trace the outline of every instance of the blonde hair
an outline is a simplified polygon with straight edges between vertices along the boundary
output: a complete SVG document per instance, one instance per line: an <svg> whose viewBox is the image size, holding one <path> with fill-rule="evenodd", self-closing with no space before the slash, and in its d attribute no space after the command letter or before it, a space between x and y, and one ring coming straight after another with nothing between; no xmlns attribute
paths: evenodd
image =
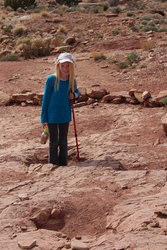
<svg viewBox="0 0 167 250"><path fill-rule="evenodd" d="M70 62L69 63L69 90L72 90L73 94L75 90L75 86L74 71L74 64ZM56 70L55 74L56 78L55 85L55 90L57 91L59 89L60 81L60 74L59 63L57 63L56 66Z"/></svg>

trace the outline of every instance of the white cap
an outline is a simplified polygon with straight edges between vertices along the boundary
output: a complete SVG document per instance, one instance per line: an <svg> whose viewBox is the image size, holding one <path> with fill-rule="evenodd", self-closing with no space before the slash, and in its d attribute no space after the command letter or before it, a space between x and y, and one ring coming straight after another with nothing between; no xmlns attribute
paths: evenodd
<svg viewBox="0 0 167 250"><path fill-rule="evenodd" d="M69 53L65 52L63 53L62 53L58 56L57 63L62 63L67 62L74 63L72 55Z"/></svg>

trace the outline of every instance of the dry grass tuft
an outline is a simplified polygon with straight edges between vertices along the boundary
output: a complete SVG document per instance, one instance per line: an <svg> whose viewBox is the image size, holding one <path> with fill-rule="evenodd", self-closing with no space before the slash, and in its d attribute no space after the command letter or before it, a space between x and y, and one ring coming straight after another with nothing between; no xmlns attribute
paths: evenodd
<svg viewBox="0 0 167 250"><path fill-rule="evenodd" d="M95 51L91 52L91 55L95 61L102 60L106 60L106 56L105 56L103 51L96 52L98 51Z"/></svg>
<svg viewBox="0 0 167 250"><path fill-rule="evenodd" d="M148 51L156 47L156 42L152 40L141 40L140 43L140 48L143 50Z"/></svg>
<svg viewBox="0 0 167 250"><path fill-rule="evenodd" d="M16 36L20 36L26 33L27 31L26 27L22 25L19 25L15 27L14 26L13 30L12 30L14 35Z"/></svg>

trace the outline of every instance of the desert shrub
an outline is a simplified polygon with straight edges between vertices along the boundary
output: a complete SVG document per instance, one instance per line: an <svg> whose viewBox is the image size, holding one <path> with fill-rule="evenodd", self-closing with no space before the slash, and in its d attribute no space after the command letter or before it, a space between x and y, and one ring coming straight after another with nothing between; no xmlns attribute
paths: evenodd
<svg viewBox="0 0 167 250"><path fill-rule="evenodd" d="M155 21L154 20L150 20L148 24L153 27L157 26L156 25Z"/></svg>
<svg viewBox="0 0 167 250"><path fill-rule="evenodd" d="M141 67L141 69L147 68L147 65L146 64L142 64Z"/></svg>
<svg viewBox="0 0 167 250"><path fill-rule="evenodd" d="M124 61L120 61L122 62L118 62L117 64L119 68L119 69L123 69L128 68L128 63Z"/></svg>
<svg viewBox="0 0 167 250"><path fill-rule="evenodd" d="M103 39L103 34L97 34L97 38L102 39Z"/></svg>
<svg viewBox="0 0 167 250"><path fill-rule="evenodd" d="M62 45L64 39L64 35L61 36L60 34L57 34L56 37L52 38L50 43L50 47L53 48L58 47Z"/></svg>
<svg viewBox="0 0 167 250"><path fill-rule="evenodd" d="M138 26L131 27L131 30L134 31L140 31L147 32L151 31L156 32L166 32L166 27L161 27L159 26L163 24L164 23L165 25L165 19L161 17L161 19L157 19L157 16L150 16L146 15L148 16L142 16L140 20L140 22Z"/></svg>
<svg viewBox="0 0 167 250"><path fill-rule="evenodd" d="M107 11L109 7L108 3L104 3L103 6L103 11Z"/></svg>
<svg viewBox="0 0 167 250"><path fill-rule="evenodd" d="M1 57L0 60L1 61L18 61L18 57L19 58L17 54L10 53L12 54L8 54L6 55Z"/></svg>
<svg viewBox="0 0 167 250"><path fill-rule="evenodd" d="M133 63L135 63L139 62L140 58L140 57L137 52L131 52L126 58L128 63L129 63L132 67Z"/></svg>
<svg viewBox="0 0 167 250"><path fill-rule="evenodd" d="M117 6L119 5L119 0L109 0L109 3L110 7Z"/></svg>
<svg viewBox="0 0 167 250"><path fill-rule="evenodd" d="M5 7L9 6L16 11L19 7L24 8L24 7L28 7L35 4L35 0L4 0L4 5Z"/></svg>
<svg viewBox="0 0 167 250"><path fill-rule="evenodd" d="M166 108L167 106L167 97L163 97L162 102L163 103Z"/></svg>
<svg viewBox="0 0 167 250"><path fill-rule="evenodd" d="M59 33L67 34L67 29L65 25L61 24L59 24L58 29L58 33L61 32Z"/></svg>
<svg viewBox="0 0 167 250"><path fill-rule="evenodd" d="M140 23L143 25L147 25L147 21L145 20L144 20Z"/></svg>
<svg viewBox="0 0 167 250"><path fill-rule="evenodd" d="M149 24L145 25L140 24L139 26L140 30L144 31L145 32L153 31L156 32L158 31L158 28L155 26Z"/></svg>
<svg viewBox="0 0 167 250"><path fill-rule="evenodd" d="M55 13L60 15L61 16L65 15L63 14L67 12L70 7L66 6L68 5L63 5L57 4L55 9L54 12Z"/></svg>
<svg viewBox="0 0 167 250"><path fill-rule="evenodd" d="M13 34L16 36L20 36L24 34L25 34L26 30L25 26L19 25L14 28L13 29Z"/></svg>
<svg viewBox="0 0 167 250"><path fill-rule="evenodd" d="M113 61L109 61L109 64L114 64L119 68L117 69L122 69L120 70L128 68L130 66L131 68L135 68L136 67L135 63L139 62L140 58L140 57L135 51L133 52L132 52L123 59L120 58L112 60Z"/></svg>
<svg viewBox="0 0 167 250"><path fill-rule="evenodd" d="M136 9L143 10L145 7L145 3L143 1L139 0L128 0L127 4L129 9Z"/></svg>
<svg viewBox="0 0 167 250"><path fill-rule="evenodd" d="M132 11L128 11L127 14L128 17L132 17L134 14L134 12Z"/></svg>
<svg viewBox="0 0 167 250"><path fill-rule="evenodd" d="M141 19L142 20L149 21L153 18L150 16L143 16Z"/></svg>
<svg viewBox="0 0 167 250"><path fill-rule="evenodd" d="M115 60L109 60L108 63L112 65L113 64L118 64L119 63L117 59L113 59Z"/></svg>
<svg viewBox="0 0 167 250"><path fill-rule="evenodd" d="M112 33L113 33L114 37L115 36L120 34L120 28L115 28Z"/></svg>
<svg viewBox="0 0 167 250"><path fill-rule="evenodd" d="M95 5L93 6L87 6L84 8L87 13L96 13L94 14L98 13L102 13L104 10L104 6L102 5Z"/></svg>
<svg viewBox="0 0 167 250"><path fill-rule="evenodd" d="M56 39L58 39L62 41L64 40L66 36L64 35L66 34L61 33L56 35Z"/></svg>
<svg viewBox="0 0 167 250"><path fill-rule="evenodd" d="M141 40L140 43L140 48L147 51L152 50L155 46L156 45L155 41L151 40Z"/></svg>
<svg viewBox="0 0 167 250"><path fill-rule="evenodd" d="M134 32L139 32L139 27L135 25L133 25L132 27L131 25L131 30Z"/></svg>
<svg viewBox="0 0 167 250"><path fill-rule="evenodd" d="M158 31L161 32L167 32L167 28L159 28Z"/></svg>
<svg viewBox="0 0 167 250"><path fill-rule="evenodd" d="M161 24L161 21L156 19L154 20L155 24Z"/></svg>
<svg viewBox="0 0 167 250"><path fill-rule="evenodd" d="M25 59L39 57L46 56L50 54L50 44L49 40L47 40L40 38L35 38L31 39L27 37L23 39L18 42L20 50L22 50L23 53L23 57L24 55Z"/></svg>
<svg viewBox="0 0 167 250"><path fill-rule="evenodd" d="M77 5L73 6L67 8L67 12L71 12L82 11L81 7Z"/></svg>
<svg viewBox="0 0 167 250"><path fill-rule="evenodd" d="M93 6L92 10L94 14L95 13L96 14L97 13L101 13L103 11L103 7L101 6Z"/></svg>
<svg viewBox="0 0 167 250"><path fill-rule="evenodd" d="M44 10L43 9L40 13L41 16L45 18L46 18L50 17L50 13L48 11Z"/></svg>
<svg viewBox="0 0 167 250"><path fill-rule="evenodd" d="M106 57L103 52L99 51L101 52L94 52L96 51L92 52L92 57L93 57L95 61L104 60L106 59Z"/></svg>
<svg viewBox="0 0 167 250"><path fill-rule="evenodd" d="M36 6L34 10L31 12L37 13L41 13L43 11L47 11L47 10L46 6L41 5L37 5L39 6Z"/></svg>
<svg viewBox="0 0 167 250"><path fill-rule="evenodd" d="M13 27L10 23L10 25L4 27L3 30L4 33L11 33L11 32L13 28Z"/></svg>
<svg viewBox="0 0 167 250"><path fill-rule="evenodd" d="M78 5L79 1L80 0L57 0L56 2L61 5L66 5L70 7L73 6Z"/></svg>
<svg viewBox="0 0 167 250"><path fill-rule="evenodd" d="M119 14L121 11L121 9L118 5L116 8L115 6L112 10L112 13L117 14Z"/></svg>

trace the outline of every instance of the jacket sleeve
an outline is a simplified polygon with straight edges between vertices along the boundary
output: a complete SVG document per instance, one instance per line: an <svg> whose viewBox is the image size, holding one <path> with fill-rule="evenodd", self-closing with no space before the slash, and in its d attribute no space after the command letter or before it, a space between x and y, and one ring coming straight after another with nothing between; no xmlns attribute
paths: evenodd
<svg viewBox="0 0 167 250"><path fill-rule="evenodd" d="M44 92L43 98L42 100L41 115L41 123L47 123L48 121L48 115L47 117L48 107L49 103L52 89L52 80L50 76L49 76L46 81Z"/></svg>

